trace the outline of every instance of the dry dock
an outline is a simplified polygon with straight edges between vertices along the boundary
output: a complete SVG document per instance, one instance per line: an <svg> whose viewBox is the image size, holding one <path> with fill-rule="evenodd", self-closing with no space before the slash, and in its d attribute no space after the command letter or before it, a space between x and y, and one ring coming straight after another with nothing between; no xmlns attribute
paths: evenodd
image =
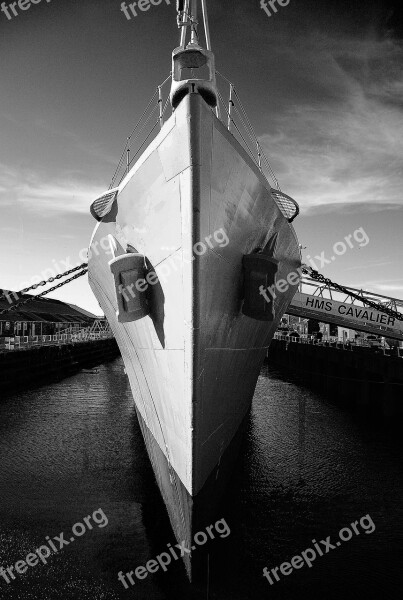
<svg viewBox="0 0 403 600"><path fill-rule="evenodd" d="M40 383L45 383L63 378L72 374L83 368L89 368L116 358L120 354L114 338L85 341L78 343L70 343L55 345L47 345L23 349L0 352L0 391L13 390L20 388L27 388Z"/></svg>
<svg viewBox="0 0 403 600"><path fill-rule="evenodd" d="M292 341L285 339L273 339L268 352L268 359L271 363L279 365L302 375L310 385L316 387L330 396L342 400L351 401L364 408L370 413L388 416L403 415L403 350L395 348L387 350L362 347L351 344L336 343L330 344L325 342L312 344L304 340Z"/></svg>

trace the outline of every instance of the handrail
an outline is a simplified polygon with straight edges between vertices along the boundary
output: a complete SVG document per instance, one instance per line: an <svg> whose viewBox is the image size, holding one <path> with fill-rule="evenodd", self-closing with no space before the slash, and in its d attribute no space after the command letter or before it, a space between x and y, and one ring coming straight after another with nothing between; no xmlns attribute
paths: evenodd
<svg viewBox="0 0 403 600"><path fill-rule="evenodd" d="M122 181L127 174L135 158L139 153L156 128L158 124L162 127L164 123L164 116L169 103L169 92L164 105L163 91L165 86L171 79L171 73L162 83L157 86L156 90L150 99L147 105L131 132L127 139L117 166L113 175L109 186L109 190L119 186ZM144 131L151 118L156 111L158 111L158 120L152 123L151 130L146 131L146 136L140 138L140 134Z"/></svg>
<svg viewBox="0 0 403 600"><path fill-rule="evenodd" d="M292 198L282 192L280 185L269 160L262 147L240 98L235 85L226 77L218 71L215 71L229 87L228 102L226 103L221 92L218 90L218 96L227 120L226 127L238 140L267 180L272 180L271 195L282 213L290 223L297 217L300 211L298 203ZM245 138L245 133L252 143L253 149Z"/></svg>
<svg viewBox="0 0 403 600"><path fill-rule="evenodd" d="M229 86L228 101L224 100L223 95L218 88L218 102L222 105L224 121L220 119L245 150L267 181L272 180L273 185L270 185L271 195L284 217L291 223L299 213L299 207L296 201L288 195L283 193L269 160L263 149L239 96L236 88L232 82L218 71L216 71L226 86ZM136 158L150 139L158 125L163 128L165 114L170 102L168 93L164 104L164 87L171 79L171 73L157 88L139 119L129 135L109 187L109 190L118 187L128 173ZM151 128L146 127L157 110L157 120L153 120ZM139 136L143 132L148 135ZM246 138L252 142L252 148L249 142Z"/></svg>
<svg viewBox="0 0 403 600"><path fill-rule="evenodd" d="M32 336L22 336L0 337L0 352L10 352L24 350L46 346L56 346L108 339L113 339L113 335L111 331L94 332L81 333L57 334L49 335L51 334Z"/></svg>

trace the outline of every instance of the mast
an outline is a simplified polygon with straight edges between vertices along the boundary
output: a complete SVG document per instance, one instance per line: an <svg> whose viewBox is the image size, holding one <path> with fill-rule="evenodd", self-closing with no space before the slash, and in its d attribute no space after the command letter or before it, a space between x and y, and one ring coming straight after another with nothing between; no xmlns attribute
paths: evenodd
<svg viewBox="0 0 403 600"><path fill-rule="evenodd" d="M178 25L181 29L181 36L180 45L184 50L186 42L186 16L189 12L189 0L177 0L177 13L178 11L177 21Z"/></svg>
<svg viewBox="0 0 403 600"><path fill-rule="evenodd" d="M211 47L211 43L206 0L200 0L201 4L206 48L202 47L199 41L198 20L198 8L199 0L177 0L177 25L181 29L180 46L173 51L172 58L172 83L170 97L172 107L174 111L184 97L191 93L199 93L208 105L215 110L217 117L219 117L218 94L216 83L215 60ZM183 74L190 70L191 76L188 78L182 78Z"/></svg>
<svg viewBox="0 0 403 600"><path fill-rule="evenodd" d="M207 50L211 51L210 31L209 30L208 16L207 11L206 0L201 0L202 9L204 25L205 34L206 40L206 44Z"/></svg>
<svg viewBox="0 0 403 600"><path fill-rule="evenodd" d="M193 44L198 43L197 30L198 23L197 18L197 0L189 0L191 1L191 5L190 10L191 18L193 21L194 26L191 26L191 38L190 43Z"/></svg>
<svg viewBox="0 0 403 600"><path fill-rule="evenodd" d="M190 44L199 44L198 33L198 0L177 0L177 8L178 16L177 18L178 26L181 30L180 47L186 48L187 29L190 28ZM211 42L209 26L206 0L200 0L202 10L203 24L207 50L211 51Z"/></svg>

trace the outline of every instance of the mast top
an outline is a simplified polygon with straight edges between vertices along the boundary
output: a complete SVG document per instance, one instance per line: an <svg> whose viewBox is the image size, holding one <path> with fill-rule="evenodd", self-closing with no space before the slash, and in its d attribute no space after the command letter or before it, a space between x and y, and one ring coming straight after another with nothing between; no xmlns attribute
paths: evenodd
<svg viewBox="0 0 403 600"><path fill-rule="evenodd" d="M174 110L188 93L199 93L210 107L216 108L218 103L218 95L216 86L215 65L214 55L211 50L211 46L207 12L206 0L200 0L202 8L204 29L206 44L206 49L200 45L198 27L199 23L197 17L198 0L177 0L176 8L178 13L177 18L178 26L181 30L180 46L173 51L172 58L172 84L170 96L171 104ZM199 77L195 77L194 69L199 69ZM190 71L190 76L186 77L186 71ZM190 37L188 44L185 43ZM200 71L204 68L204 72Z"/></svg>
<svg viewBox="0 0 403 600"><path fill-rule="evenodd" d="M183 49L186 45L187 30L190 28L190 44L199 44L198 33L198 0L177 0L177 20L178 26L181 30L181 37L180 44ZM211 50L211 45L209 27L206 0L200 0L202 9L203 23L207 50Z"/></svg>

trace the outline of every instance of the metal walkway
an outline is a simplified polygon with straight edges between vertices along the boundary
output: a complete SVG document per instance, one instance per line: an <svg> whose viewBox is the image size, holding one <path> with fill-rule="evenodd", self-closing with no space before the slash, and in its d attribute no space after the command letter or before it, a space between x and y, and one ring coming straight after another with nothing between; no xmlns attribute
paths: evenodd
<svg viewBox="0 0 403 600"><path fill-rule="evenodd" d="M71 327L56 334L52 335L22 336L17 336L0 338L0 352L26 350L36 347L72 344L84 342L111 339L114 337L109 325L105 319L98 319L89 327L80 329L76 327Z"/></svg>
<svg viewBox="0 0 403 600"><path fill-rule="evenodd" d="M320 284L309 278L302 278L300 287L288 309L287 314L299 317L313 319L370 334L383 336L397 340L403 341L403 322L370 307L349 295L340 292L328 285ZM386 308L390 308L403 314L403 301L353 288L346 288L365 299L381 304Z"/></svg>

